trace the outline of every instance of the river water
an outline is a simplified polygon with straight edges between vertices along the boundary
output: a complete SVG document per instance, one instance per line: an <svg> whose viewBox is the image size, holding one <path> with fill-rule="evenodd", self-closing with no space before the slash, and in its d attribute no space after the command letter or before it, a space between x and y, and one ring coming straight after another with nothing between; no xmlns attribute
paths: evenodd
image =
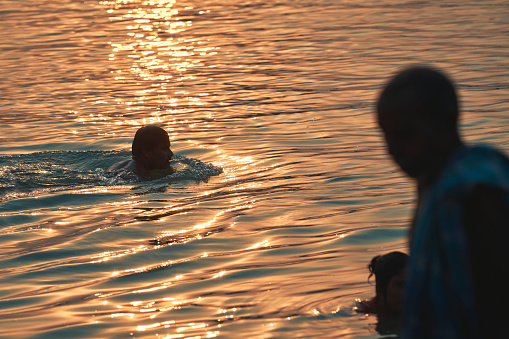
<svg viewBox="0 0 509 339"><path fill-rule="evenodd" d="M467 141L488 143L509 152L509 8L506 1L318 0L127 0L93 1L61 0L0 0L1 35L0 74L0 338L377 338L376 318L352 313L354 299L372 297L375 287L367 282L367 265L372 256L394 250L406 251L406 232L415 198L413 183L401 174L385 153L383 141L374 119L373 104L384 81L399 68L416 63L430 64L445 70L456 81L462 100L462 133ZM137 182L106 172L107 167L130 157L130 143L137 127L153 122L169 131L177 174L150 182Z"/></svg>

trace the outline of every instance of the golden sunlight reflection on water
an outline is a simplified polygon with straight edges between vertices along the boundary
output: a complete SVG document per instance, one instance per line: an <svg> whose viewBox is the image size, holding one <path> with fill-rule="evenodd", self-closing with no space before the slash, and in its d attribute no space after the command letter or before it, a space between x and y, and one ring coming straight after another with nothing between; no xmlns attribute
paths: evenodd
<svg viewBox="0 0 509 339"><path fill-rule="evenodd" d="M193 106L206 105L207 93L195 93L185 85L188 80L199 82L197 73L191 70L196 67L203 66L203 57L214 54L217 48L195 38L187 37L183 34L193 21L173 7L175 0L148 1L117 1L103 1L102 4L110 7L108 12L113 23L117 22L123 25L128 38L110 42L111 50L109 57L111 64L120 67L111 71L117 84L123 84L133 92L129 97L119 97L114 99L120 110L125 112L120 119L114 119L100 115L78 118L83 122L102 121L107 124L142 125L156 123L162 124L175 137L176 124L185 123L192 127L192 123L177 120L174 115L193 111ZM150 111L149 116L139 117L139 111ZM185 12L194 9L186 6L181 11ZM207 82L213 79L202 79ZM198 14L206 14L205 10Z"/></svg>
<svg viewBox="0 0 509 339"><path fill-rule="evenodd" d="M507 104L507 46L505 33L509 8L500 0L450 2L431 1L313 1L117 0L101 1L45 0L3 1L4 38L0 42L1 89L3 93L0 120L0 179L4 193L0 198L0 308L0 337L72 338L78 336L93 338L189 338L354 337L377 338L374 318L351 314L353 300L372 296L375 287L367 283L367 263L377 253L406 249L406 231L414 200L413 185L389 160L373 114L373 103L384 80L401 65L415 62L432 63L447 70L458 82L465 109L463 132L472 141L488 140L505 150L509 149ZM105 170L112 164L129 158L134 130L145 123L157 123L170 133L172 150L190 160L210 162L224 170L221 174L173 181L131 182L108 177Z"/></svg>

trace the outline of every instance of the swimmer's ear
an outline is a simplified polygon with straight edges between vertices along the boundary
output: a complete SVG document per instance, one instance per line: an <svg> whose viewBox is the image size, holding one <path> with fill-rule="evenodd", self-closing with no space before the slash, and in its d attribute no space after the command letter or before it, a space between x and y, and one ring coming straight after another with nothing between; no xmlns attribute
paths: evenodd
<svg viewBox="0 0 509 339"><path fill-rule="evenodd" d="M147 149L143 149L142 152L143 157L146 159L150 159L152 157L152 153L151 150Z"/></svg>

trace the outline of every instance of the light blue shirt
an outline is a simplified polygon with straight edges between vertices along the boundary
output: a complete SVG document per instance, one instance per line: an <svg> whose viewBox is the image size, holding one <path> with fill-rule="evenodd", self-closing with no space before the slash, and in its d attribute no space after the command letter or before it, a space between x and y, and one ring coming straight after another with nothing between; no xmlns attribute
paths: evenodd
<svg viewBox="0 0 509 339"><path fill-rule="evenodd" d="M493 148L478 146L474 147L464 147L453 155L438 180L423 199L416 218L414 235L410 247L410 257L404 307L401 338L408 339L433 338L433 339L480 338L480 330L474 307L474 289L467 241L464 228L465 201L479 184L488 185L503 188L509 198L509 162L505 156Z"/></svg>

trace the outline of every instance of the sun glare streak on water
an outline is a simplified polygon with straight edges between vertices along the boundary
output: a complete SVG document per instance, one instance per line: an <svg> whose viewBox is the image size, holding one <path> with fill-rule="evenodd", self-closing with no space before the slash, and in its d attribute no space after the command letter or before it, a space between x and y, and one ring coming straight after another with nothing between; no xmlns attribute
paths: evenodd
<svg viewBox="0 0 509 339"><path fill-rule="evenodd" d="M181 36L192 21L179 18L179 10L172 8L176 1L148 1L144 2L116 1L106 1L102 3L113 8L107 11L112 15L109 20L123 24L129 38L127 42L110 42L112 51L109 57L110 61L120 60L120 64L125 64L125 68L111 71L115 75L114 80L120 84L127 84L127 88L135 84L134 96L115 98L116 103L123 106L125 113L118 121L111 122L119 125L126 124L140 125L165 122L165 126L169 132L175 131L175 120L171 115L185 114L191 106L204 104L200 96L208 95L202 92L196 96L191 95L185 85L187 80L197 79L190 71L193 67L202 66L203 62L195 55L205 55L215 48L199 47L203 42ZM150 118L134 119L124 119L134 114L138 115L139 111L149 112ZM181 108L174 111L174 107ZM191 9L186 7L184 11Z"/></svg>

